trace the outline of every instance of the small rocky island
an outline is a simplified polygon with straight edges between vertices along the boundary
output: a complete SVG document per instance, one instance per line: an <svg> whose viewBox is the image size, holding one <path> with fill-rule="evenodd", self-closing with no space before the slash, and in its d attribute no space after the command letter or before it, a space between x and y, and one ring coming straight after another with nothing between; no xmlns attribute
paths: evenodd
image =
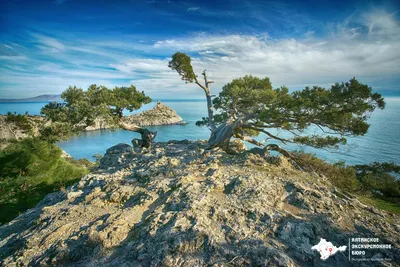
<svg viewBox="0 0 400 267"><path fill-rule="evenodd" d="M9 141L13 139L20 140L27 137L35 137L40 135L39 131L41 126L49 126L52 122L46 120L44 116L30 115L18 115L12 114L10 115L0 115L0 148L3 148L9 144ZM187 123L175 111L164 104L160 101L158 101L155 107L149 110L136 114L122 117L125 127L135 127L167 125L182 125ZM84 131L91 131L107 129L120 128L121 124L116 123L111 117L97 117L92 124L83 128Z"/></svg>
<svg viewBox="0 0 400 267"><path fill-rule="evenodd" d="M144 111L138 114L127 116L124 117L124 122L129 125L144 126L172 125L181 124L186 124L186 122L173 110L164 104L160 101L158 101L156 106L152 110Z"/></svg>
<svg viewBox="0 0 400 267"><path fill-rule="evenodd" d="M158 101L155 107L149 110L138 113L133 115L125 116L122 119L126 127L140 127L149 126L172 125L182 125L187 123L175 111L160 101ZM121 126L114 123L112 118L96 118L93 124L86 127L84 131L92 131L96 130L117 128Z"/></svg>
<svg viewBox="0 0 400 267"><path fill-rule="evenodd" d="M400 261L400 226L399 215L384 212L360 203L357 198L339 191L324 176L299 170L294 167L283 157L273 157L254 149L238 155L230 155L218 150L212 152L205 150L207 145L205 141L194 142L183 140L156 143L148 149L121 144L109 148L97 168L84 177L79 182L64 190L47 195L36 207L25 212L9 223L0 227L0 266L221 266L354 266L354 262L348 261L348 254L340 251L325 261L321 261L319 253L311 249L323 237L338 246L346 245L350 237L378 237L381 243L392 244L392 248L378 251L377 258L389 258L392 262L379 262L383 267Z"/></svg>

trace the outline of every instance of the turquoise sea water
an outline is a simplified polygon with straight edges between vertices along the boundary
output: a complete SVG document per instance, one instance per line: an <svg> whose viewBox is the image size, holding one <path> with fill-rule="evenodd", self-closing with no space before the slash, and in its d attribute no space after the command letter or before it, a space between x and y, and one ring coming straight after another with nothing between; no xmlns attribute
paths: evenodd
<svg viewBox="0 0 400 267"><path fill-rule="evenodd" d="M342 160L349 164L360 164L369 163L375 161L393 161L400 164L400 98L386 98L387 104L385 110L376 110L371 116L369 120L371 127L366 135L348 139L348 145L342 146L339 151L332 151L313 149L305 146L293 145L283 146L288 149L293 150L302 150L306 152L315 153L318 157L331 162L335 162ZM167 141L173 139L187 139L191 140L204 139L208 139L209 135L209 130L204 127L199 127L195 126L195 122L202 117L207 115L206 106L206 102L201 100L165 100L164 103L176 111L189 124L185 125L157 126L147 128L158 131L156 141ZM93 161L93 155L98 154L104 154L107 148L119 143L126 143L130 144L131 139L140 137L138 133L122 130L103 130L83 133L68 140L58 143L59 146L75 158L87 158ZM31 115L36 115L40 114L40 109L47 103L43 102L36 102L34 103L0 103L0 114L5 114L9 111L24 114L27 110ZM153 108L157 102L153 102L132 113L135 113ZM126 115L131 114L126 111ZM262 139L261 135L258 139Z"/></svg>

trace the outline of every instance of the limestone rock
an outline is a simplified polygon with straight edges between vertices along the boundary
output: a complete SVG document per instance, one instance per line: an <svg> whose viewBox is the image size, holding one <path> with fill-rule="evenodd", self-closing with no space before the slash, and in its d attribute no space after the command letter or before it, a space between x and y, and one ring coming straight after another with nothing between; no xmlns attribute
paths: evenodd
<svg viewBox="0 0 400 267"><path fill-rule="evenodd" d="M72 158L72 156L68 153L66 151L62 150L61 153L61 157L66 158Z"/></svg>
<svg viewBox="0 0 400 267"><path fill-rule="evenodd" d="M95 118L93 124L88 126L83 130L87 131L90 131L99 130L116 128L117 127L112 118L110 117L97 117L99 118Z"/></svg>
<svg viewBox="0 0 400 267"><path fill-rule="evenodd" d="M128 125L147 126L166 125L181 124L185 124L184 120L173 110L159 101L153 109L146 111L141 112L141 113L124 117L124 122Z"/></svg>
<svg viewBox="0 0 400 267"><path fill-rule="evenodd" d="M272 162L266 153L243 153L239 155L228 155L219 150L204 154L205 142L183 141L158 142L145 151L126 144L119 144L108 149L98 168L64 191L50 194L35 207L22 214L8 224L0 226L0 266L232 266L353 266L354 262L347 261L347 253L338 253L322 262L319 254L311 249L322 237L337 245L347 245L350 237L379 237L382 243L392 244L392 249L379 251L375 258L387 258L392 260L378 263L387 266L400 262L400 216L373 209L341 192L319 176L291 168L286 161L281 165Z"/></svg>
<svg viewBox="0 0 400 267"><path fill-rule="evenodd" d="M229 142L231 143L229 144L231 148L232 149L237 152L239 153L242 152L246 151L246 146L244 142L242 140L238 139L234 139L234 140Z"/></svg>
<svg viewBox="0 0 400 267"><path fill-rule="evenodd" d="M39 126L45 122L44 117L38 116L27 116L28 122L32 129L29 130L21 128L17 123L7 121L7 115L0 115L0 149L2 149L8 145L10 140L15 139L20 140L24 138L30 137L34 137L39 135Z"/></svg>

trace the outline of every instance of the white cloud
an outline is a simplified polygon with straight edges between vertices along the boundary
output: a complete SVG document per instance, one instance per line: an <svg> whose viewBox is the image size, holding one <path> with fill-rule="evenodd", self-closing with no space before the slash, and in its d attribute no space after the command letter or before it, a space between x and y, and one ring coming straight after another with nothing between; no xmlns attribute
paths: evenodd
<svg viewBox="0 0 400 267"><path fill-rule="evenodd" d="M14 49L14 48L6 44L3 44L3 46L9 49Z"/></svg>
<svg viewBox="0 0 400 267"><path fill-rule="evenodd" d="M49 37L44 35L38 34L32 34L41 45L38 47L47 52L62 52L65 48L65 47L61 42L54 38Z"/></svg>
<svg viewBox="0 0 400 267"><path fill-rule="evenodd" d="M120 63L121 64L111 64L111 66L122 72L129 73L136 72L157 73L161 71L167 71L169 70L167 66L168 64L168 60L150 59L144 58L140 58L142 59L130 59Z"/></svg>
<svg viewBox="0 0 400 267"><path fill-rule="evenodd" d="M265 41L253 36L231 35L226 36L194 38L156 43L158 47L191 52L200 52L202 58L193 58L193 64L199 71L204 67L215 74L214 79L226 82L235 77L250 73L261 76L269 76L275 84L283 84L311 82L318 82L322 79L336 80L346 78L350 78L354 75L358 76L383 75L399 73L399 60L394 60L400 56L398 49L400 42L396 42L381 44L366 41L343 43L343 40L320 42L304 42L292 39L276 41ZM213 53L204 53L209 50Z"/></svg>
<svg viewBox="0 0 400 267"><path fill-rule="evenodd" d="M57 53L42 53L40 57L35 57L37 53L30 48L18 48L19 56L0 56L6 63L0 82L11 84L6 89L14 88L17 90L36 89L36 93L59 93L69 85L76 85L84 88L93 83L106 85L111 87L125 85L130 80L139 89L154 97L162 96L179 97L183 95L197 97L204 93L195 85L184 83L175 71L170 70L167 65L171 55L177 51L185 52L191 55L194 68L198 74L206 68L210 79L215 81L211 88L216 95L225 83L247 74L263 77L269 76L275 88L284 84L290 88L303 88L308 85L328 86L334 82L347 80L354 76L373 87L388 88L395 86L400 90L396 80L400 75L400 30L399 23L393 15L378 10L357 17L353 15L344 22L331 27L331 32L320 38L313 32L305 32L302 38L272 39L266 35L248 35L244 34L212 35L205 33L179 38L155 41L138 42L114 40L100 40L93 42L84 39L76 40L72 43L63 42L61 38L55 38L43 35L33 34L40 50ZM4 95L5 90L0 93L0 97L11 97Z"/></svg>
<svg viewBox="0 0 400 267"><path fill-rule="evenodd" d="M189 11L194 11L199 10L199 7L190 7L186 10Z"/></svg>
<svg viewBox="0 0 400 267"><path fill-rule="evenodd" d="M196 36L188 38L163 40L156 42L155 48L170 51L185 51L198 56L192 58L194 66L199 73L202 69L207 69L213 75L212 79L220 86L234 78L249 74L260 76L269 76L275 86L301 84L325 84L349 79L354 76L363 77L370 81L386 76L400 75L400 37L400 29L397 23L390 14L372 14L363 15L368 19L363 22L373 31L363 32L361 28L354 27L346 28L344 24L340 25L332 35L332 37L319 38L293 39L272 40L260 37L247 35L204 36Z"/></svg>
<svg viewBox="0 0 400 267"><path fill-rule="evenodd" d="M364 15L365 22L369 29L369 33L372 34L387 35L396 34L398 37L399 31L400 24L396 21L394 17L395 13L391 14L389 14L382 10L377 10L377 11L365 14Z"/></svg>
<svg viewBox="0 0 400 267"><path fill-rule="evenodd" d="M6 62L18 62L25 61L29 60L28 57L22 55L14 56L0 55L0 60L4 60Z"/></svg>

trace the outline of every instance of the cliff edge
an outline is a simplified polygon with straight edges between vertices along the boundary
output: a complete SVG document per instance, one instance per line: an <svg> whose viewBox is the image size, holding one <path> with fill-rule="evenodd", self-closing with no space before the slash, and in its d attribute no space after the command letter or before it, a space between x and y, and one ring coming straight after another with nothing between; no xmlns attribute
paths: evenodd
<svg viewBox="0 0 400 267"><path fill-rule="evenodd" d="M362 204L355 198L338 191L322 176L297 170L283 158L278 158L257 154L256 150L237 155L228 155L222 152L204 152L206 142L171 141L166 143L157 143L148 151L125 144L119 144L108 149L98 168L67 189L49 195L36 206L0 228L0 266L7 266L98 266L204 266L354 266L354 262L348 261L348 251L337 253L325 261L321 260L319 253L311 248L323 238L337 246L347 245L350 237L378 237L381 243L392 244L392 249L379 251L375 257L392 259L378 264L390 266L400 262L400 223L398 215L383 212ZM369 266L367 262L357 262L358 266Z"/></svg>

